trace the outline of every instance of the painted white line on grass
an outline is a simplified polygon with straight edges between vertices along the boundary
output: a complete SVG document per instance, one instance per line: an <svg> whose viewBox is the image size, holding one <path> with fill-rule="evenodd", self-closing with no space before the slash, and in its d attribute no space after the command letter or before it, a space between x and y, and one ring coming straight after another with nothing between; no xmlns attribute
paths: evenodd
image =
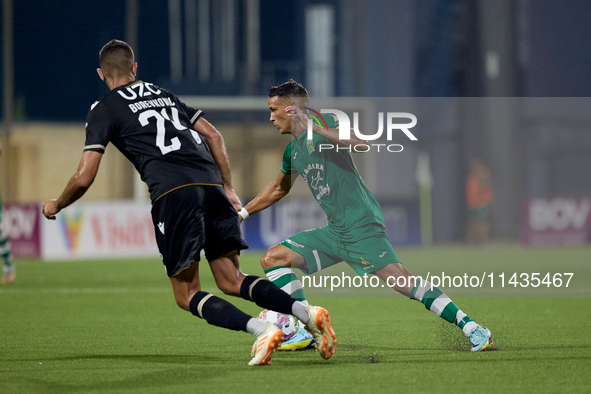
<svg viewBox="0 0 591 394"><path fill-rule="evenodd" d="M150 288L50 288L28 289L0 289L0 294L111 294L134 293L170 293L171 289L168 287L154 287Z"/></svg>
<svg viewBox="0 0 591 394"><path fill-rule="evenodd" d="M0 288L0 294L8 294L6 295L15 294L113 294L136 293L172 293L172 289L169 287L149 287L145 288L140 287L136 288L42 288L34 289L28 288L24 289L18 288ZM215 288L202 288L203 291L211 292L212 293L219 290Z"/></svg>

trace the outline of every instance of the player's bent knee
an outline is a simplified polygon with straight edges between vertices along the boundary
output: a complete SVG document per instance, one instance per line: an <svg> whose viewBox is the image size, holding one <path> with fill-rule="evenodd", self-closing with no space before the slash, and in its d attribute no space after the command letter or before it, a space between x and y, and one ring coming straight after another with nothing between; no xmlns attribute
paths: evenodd
<svg viewBox="0 0 591 394"><path fill-rule="evenodd" d="M177 305L182 309L188 311L190 310L190 306L189 308L190 302L190 298L178 296L175 296L175 300Z"/></svg>
<svg viewBox="0 0 591 394"><path fill-rule="evenodd" d="M239 296L240 294L239 289L238 287L238 291L235 286L221 286L220 289L224 294L232 296Z"/></svg>
<svg viewBox="0 0 591 394"><path fill-rule="evenodd" d="M278 266L284 266L291 267L291 258L290 249L283 247L281 248L277 246L267 250L261 259L261 265L263 269L267 269L272 268Z"/></svg>
<svg viewBox="0 0 591 394"><path fill-rule="evenodd" d="M236 296L239 297L240 295L240 289L244 275L242 275L234 281L231 281L227 280L220 283L218 283L218 287L224 294L232 296Z"/></svg>

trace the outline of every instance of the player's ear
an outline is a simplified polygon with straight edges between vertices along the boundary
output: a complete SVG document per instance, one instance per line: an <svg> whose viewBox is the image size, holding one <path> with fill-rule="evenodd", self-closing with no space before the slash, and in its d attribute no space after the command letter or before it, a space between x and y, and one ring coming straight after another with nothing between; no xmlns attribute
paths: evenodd
<svg viewBox="0 0 591 394"><path fill-rule="evenodd" d="M96 70L101 80L105 81L105 77L103 71L99 68L96 69Z"/></svg>
<svg viewBox="0 0 591 394"><path fill-rule="evenodd" d="M136 61L132 66L132 74L133 78L131 79L135 79L135 77L137 73L137 65L138 65Z"/></svg>

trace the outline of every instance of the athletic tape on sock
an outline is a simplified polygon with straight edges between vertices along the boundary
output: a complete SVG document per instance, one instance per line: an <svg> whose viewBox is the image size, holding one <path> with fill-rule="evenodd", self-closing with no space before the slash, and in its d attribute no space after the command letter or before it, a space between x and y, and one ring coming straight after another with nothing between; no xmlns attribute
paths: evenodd
<svg viewBox="0 0 591 394"><path fill-rule="evenodd" d="M249 298L254 301L254 299L252 295L252 291L256 284L262 280L262 278L257 278L249 287L249 292L248 290Z"/></svg>
<svg viewBox="0 0 591 394"><path fill-rule="evenodd" d="M203 318L202 310L203 306L207 300L213 296L213 294L209 294L203 298L199 303L197 309L197 311L200 317Z"/></svg>

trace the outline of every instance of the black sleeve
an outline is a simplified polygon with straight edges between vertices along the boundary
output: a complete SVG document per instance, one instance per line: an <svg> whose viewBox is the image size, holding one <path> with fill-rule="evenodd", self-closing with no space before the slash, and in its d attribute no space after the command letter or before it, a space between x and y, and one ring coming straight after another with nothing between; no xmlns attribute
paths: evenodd
<svg viewBox="0 0 591 394"><path fill-rule="evenodd" d="M188 119L191 126L192 128L196 122L203 116L203 111L199 109L193 108L189 106L184 103L177 97L173 95L174 99L177 104L179 108L179 110L182 110L186 115Z"/></svg>
<svg viewBox="0 0 591 394"><path fill-rule="evenodd" d="M112 119L110 113L102 103L99 102L92 105L87 117L86 124L86 139L84 151L96 151L102 153L104 153L106 147L110 139L112 131Z"/></svg>

